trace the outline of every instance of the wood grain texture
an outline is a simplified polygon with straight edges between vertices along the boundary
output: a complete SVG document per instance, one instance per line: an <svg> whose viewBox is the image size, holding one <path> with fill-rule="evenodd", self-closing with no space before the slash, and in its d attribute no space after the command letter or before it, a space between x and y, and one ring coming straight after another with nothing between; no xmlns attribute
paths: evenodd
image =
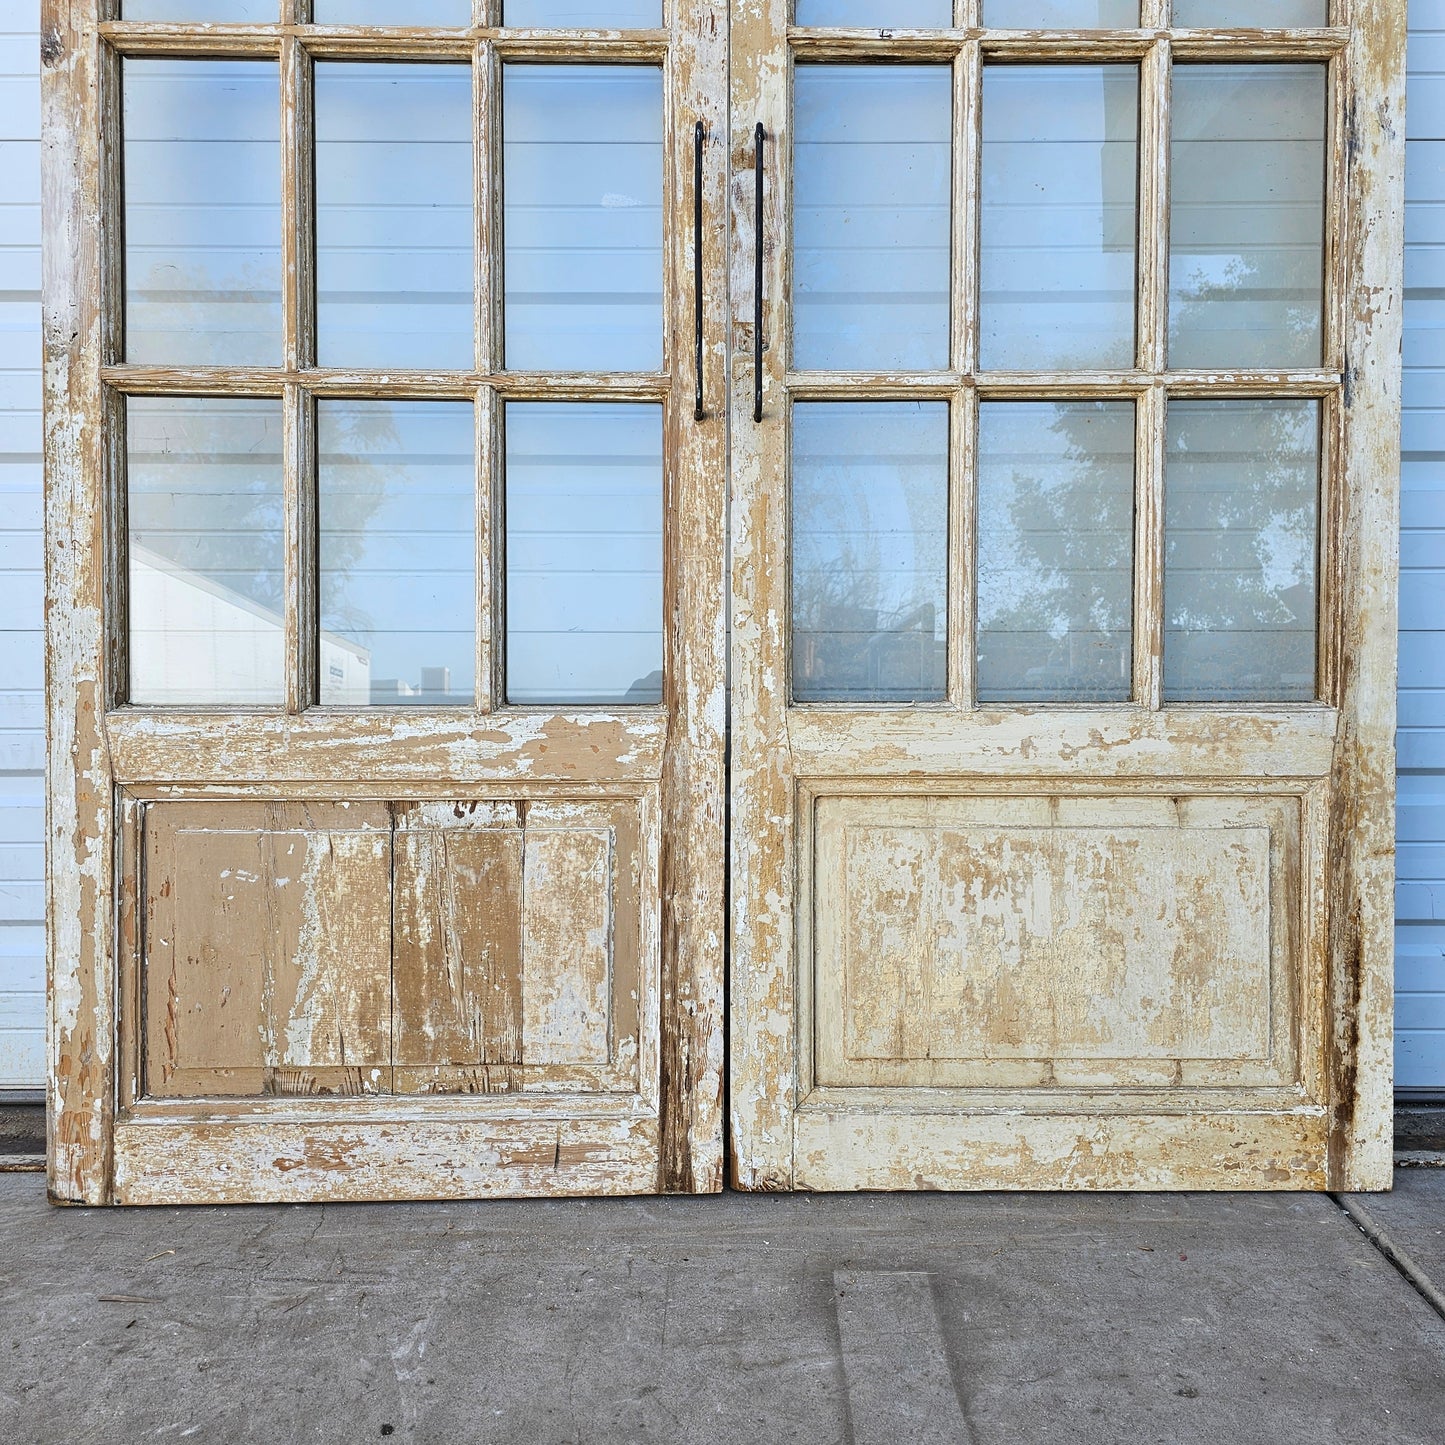
<svg viewBox="0 0 1445 1445"><path fill-rule="evenodd" d="M1345 83L1347 228L1344 249L1346 386L1343 393L1343 433L1331 525L1334 553L1327 582L1338 598L1332 610L1341 734L1335 765L1330 858L1330 1008L1332 1017L1330 1187L1351 1190L1388 1189L1392 1171L1394 789L1404 195L1406 6L1398 0L1351 0L1352 35Z"/></svg>
<svg viewBox="0 0 1445 1445"><path fill-rule="evenodd" d="M98 373L105 354L103 271L98 218L105 213L102 191L102 59L92 6L47 0L41 11L43 274L46 584L48 1032L49 1193L58 1202L102 1203L110 1193L114 1083L114 804L101 718L113 694L107 638L113 576L107 577L105 403Z"/></svg>
<svg viewBox="0 0 1445 1445"><path fill-rule="evenodd" d="M234 805L199 803L156 808L146 826L145 1002L144 1079L151 1096L386 1092L391 1082L390 816L384 805L310 804Z"/></svg>

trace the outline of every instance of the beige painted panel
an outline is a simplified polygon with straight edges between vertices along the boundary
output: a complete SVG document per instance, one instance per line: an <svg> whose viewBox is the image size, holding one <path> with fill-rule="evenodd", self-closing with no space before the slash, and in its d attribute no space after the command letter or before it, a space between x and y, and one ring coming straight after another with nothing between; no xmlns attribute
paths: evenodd
<svg viewBox="0 0 1445 1445"><path fill-rule="evenodd" d="M552 1065L605 1065L610 1062L610 989L613 946L613 837L610 830L580 828L528 829L526 837L523 899L524 973L522 996L523 1055L529 1063Z"/></svg>
<svg viewBox="0 0 1445 1445"><path fill-rule="evenodd" d="M369 1092L390 1087L390 819L384 806L338 804L181 804L153 809L149 824L145 945L145 1076L152 1095Z"/></svg>
<svg viewBox="0 0 1445 1445"><path fill-rule="evenodd" d="M1268 831L1240 829L1225 837L1202 830L1070 829L896 829L885 826L845 829L842 850L842 897L820 897L820 909L842 921L845 1056L849 1059L1037 1057L1100 1058L1259 1058L1268 1050Z"/></svg>
<svg viewBox="0 0 1445 1445"><path fill-rule="evenodd" d="M813 974L803 1002L811 1005L815 1060L811 1087L978 1088L1261 1086L1299 1080L1297 1037L1309 1030L1295 1015L1301 966L1300 813L1297 799L1043 796L929 798L880 792L872 796L822 797L814 802L814 857L801 885L813 895L802 944Z"/></svg>

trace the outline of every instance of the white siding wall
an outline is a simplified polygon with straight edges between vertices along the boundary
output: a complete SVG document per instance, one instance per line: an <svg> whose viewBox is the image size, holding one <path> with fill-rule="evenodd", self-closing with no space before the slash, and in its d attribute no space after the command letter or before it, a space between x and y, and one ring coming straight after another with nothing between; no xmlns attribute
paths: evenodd
<svg viewBox="0 0 1445 1445"><path fill-rule="evenodd" d="M1410 117L1402 608L1398 944L1398 1081L1402 1087L1445 1089L1445 0L1411 0ZM6 0L0 8L0 1088L39 1085L43 1069L41 609L38 52L37 0Z"/></svg>
<svg viewBox="0 0 1445 1445"><path fill-rule="evenodd" d="M41 488L39 74L37 0L5 0L0 6L0 1088L39 1085L43 1074L44 966L43 921Z"/></svg>
<svg viewBox="0 0 1445 1445"><path fill-rule="evenodd" d="M1405 393L1402 524L1397 942L1397 1085L1445 1090L1445 0L1410 0L1408 126Z"/></svg>

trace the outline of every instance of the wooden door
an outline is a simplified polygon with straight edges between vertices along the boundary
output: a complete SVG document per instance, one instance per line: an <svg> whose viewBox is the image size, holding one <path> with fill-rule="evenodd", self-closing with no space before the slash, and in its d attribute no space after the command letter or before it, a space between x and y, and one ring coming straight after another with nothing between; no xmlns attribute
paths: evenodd
<svg viewBox="0 0 1445 1445"><path fill-rule="evenodd" d="M1399 1L1066 0L763 0L733 8L733 663L731 1104L735 1180L746 1188L1383 1188L1390 1182L1394 617L1405 5Z"/></svg>
<svg viewBox="0 0 1445 1445"><path fill-rule="evenodd" d="M724 283L726 16L707 0L477 0L248 0L186 5L45 4L52 964L50 1192L58 1200L125 1203L711 1191L721 1185L725 496Z"/></svg>

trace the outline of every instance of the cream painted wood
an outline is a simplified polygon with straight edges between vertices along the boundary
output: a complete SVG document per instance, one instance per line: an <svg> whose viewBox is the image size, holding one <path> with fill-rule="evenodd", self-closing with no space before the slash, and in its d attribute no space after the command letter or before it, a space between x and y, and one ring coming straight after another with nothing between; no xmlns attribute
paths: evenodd
<svg viewBox="0 0 1445 1445"><path fill-rule="evenodd" d="M723 750L724 744L726 14L708 0L674 0L665 27L630 33L502 31L498 4L478 0L471 29L311 27L309 0L284 0L275 23L220 27L121 20L114 0L47 4L43 14L43 93L48 131L46 279L51 855L50 1193L58 1202L117 1203L714 1191L722 1185ZM528 60L648 64L661 73L663 366L638 374L502 371L499 169L502 62ZM118 131L123 58L219 56L279 63L283 207L278 365L138 364L124 359ZM472 79L476 348L451 371L320 369L311 238L330 178L312 167L312 68L330 60L454 61ZM507 705L504 663L504 406L525 401L641 403L662 419L662 698L639 706ZM248 629L283 657L284 697L270 708L133 705L127 673L127 612L187 584L173 565L169 590L126 588L124 398L182 396L279 402L285 598ZM329 523L314 477L337 454L318 401L471 402L476 443L476 694L468 706L318 707L318 669L338 659L315 572ZM693 256L702 247L705 416L694 419ZM695 121L704 125L701 235L693 227Z"/></svg>
<svg viewBox="0 0 1445 1445"><path fill-rule="evenodd" d="M978 30L975 0L958 0L953 31L796 29L784 0L733 7L733 651L731 1053L732 1176L741 1188L1381 1188L1389 1186L1393 711L1405 6L1397 0L1336 4L1331 28L1250 32L1168 31L1167 4L1153 0L1138 31L1062 33ZM793 64L864 59L952 63L963 159L955 185L954 369L913 375L801 373L790 369ZM980 66L1001 60L1139 62L1143 88L1138 366L1115 374L992 374L976 369L981 324L972 302ZM789 471L791 407L821 397L949 400L954 419L948 701L909 707L789 704ZM970 590L979 519L972 494L980 399L1136 398L1135 700L1115 707L976 704ZM1212 60L1325 62L1332 86L1323 365L1311 372L1169 372L1170 63ZM1318 398L1325 416L1317 703L1164 706L1166 425L1169 400L1237 397ZM753 201L755 124L765 127L766 191L760 215ZM753 334L753 254L762 228L763 337ZM755 356L762 357L762 422L753 422Z"/></svg>

